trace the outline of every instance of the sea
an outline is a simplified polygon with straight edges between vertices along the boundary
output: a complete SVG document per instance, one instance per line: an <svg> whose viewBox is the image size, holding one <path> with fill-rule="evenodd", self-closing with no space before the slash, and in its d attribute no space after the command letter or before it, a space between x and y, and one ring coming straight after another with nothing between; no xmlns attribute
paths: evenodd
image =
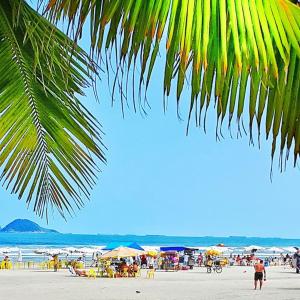
<svg viewBox="0 0 300 300"><path fill-rule="evenodd" d="M261 255L264 256L264 249L273 248L271 247L289 248L288 252L292 253L295 247L300 247L300 239L267 238L238 236L220 237L207 236L199 237L175 236L153 235L109 235L99 234L95 235L81 234L42 233L41 233L0 233L0 261L2 256L9 255L11 260L16 262L21 260L24 264L28 262L41 262L51 258L52 253L64 253L59 257L66 257L66 259L75 259L84 254L87 261L91 261L94 253L106 245L112 242L118 243L135 242L143 247L176 246L182 246L199 248L203 248L222 244L231 248L234 253L243 253L246 247L253 245L263 248ZM268 255L272 255L276 253L268 253Z"/></svg>
<svg viewBox="0 0 300 300"><path fill-rule="evenodd" d="M188 246L193 247L204 246L211 246L219 244L223 244L229 247L246 247L252 245L257 245L263 247L279 247L300 246L300 239L271 238L236 236L220 237L206 236L198 237L176 236L152 235L108 235L98 234L94 235L82 234L41 233L0 233L0 247L11 247L34 248L49 247L53 248L78 247L103 246L111 242L135 242L141 245L156 246Z"/></svg>

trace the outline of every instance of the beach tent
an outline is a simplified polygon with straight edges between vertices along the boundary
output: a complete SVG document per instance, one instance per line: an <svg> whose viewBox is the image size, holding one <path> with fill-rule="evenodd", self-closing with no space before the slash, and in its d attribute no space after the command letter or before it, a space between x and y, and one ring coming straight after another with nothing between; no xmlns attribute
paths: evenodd
<svg viewBox="0 0 300 300"><path fill-rule="evenodd" d="M179 252L187 250L189 250L191 249L183 246L171 246L169 247L160 247L160 251L165 252L174 251Z"/></svg>
<svg viewBox="0 0 300 300"><path fill-rule="evenodd" d="M144 254L144 252L140 250L135 249L126 247L119 247L106 253L101 256L101 258L116 258L133 257L138 256Z"/></svg>
<svg viewBox="0 0 300 300"><path fill-rule="evenodd" d="M120 247L132 248L133 249L144 251L144 250L140 245L135 242L112 242L107 245L101 250L113 250Z"/></svg>

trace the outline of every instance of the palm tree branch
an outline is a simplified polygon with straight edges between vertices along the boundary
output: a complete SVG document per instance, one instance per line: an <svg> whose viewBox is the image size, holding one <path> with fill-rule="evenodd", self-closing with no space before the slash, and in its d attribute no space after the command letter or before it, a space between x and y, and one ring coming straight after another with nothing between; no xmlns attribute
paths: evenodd
<svg viewBox="0 0 300 300"><path fill-rule="evenodd" d="M260 136L261 124L264 117L266 137L273 135L272 158L275 153L278 135L280 136L279 155L280 159L285 148L287 158L292 144L294 148L295 162L299 154L299 116L297 101L300 97L299 92L299 80L294 74L298 73L300 56L300 9L296 1L284 0L163 0L95 1L87 0L75 1L61 0L41 1L44 5L44 10L52 22L67 18L69 31L75 40L80 39L85 21L90 20L91 44L91 52L98 56L106 52L115 54L117 71L115 72L114 87L120 89L121 98L128 98L127 89L129 72L133 72L133 80L140 61L139 85L133 82L134 90L139 88L138 97L141 105L142 84L145 83L147 89L160 47L166 35L165 65L164 82L164 94L169 97L173 81L177 81L176 88L177 103L180 104L183 89L187 84L187 79L191 73L191 88L188 124L194 111L197 126L201 124L203 116L202 111L204 107L206 112L214 97L217 116L217 138L221 136L221 127L226 114L229 118L229 128L232 123L232 118L236 114L240 135L245 111L248 106L250 141L253 142L253 134L254 120L257 119L258 136ZM133 91L132 99L137 99ZM295 122L290 122L289 114ZM292 106L296 111L290 112Z"/></svg>
<svg viewBox="0 0 300 300"><path fill-rule="evenodd" d="M64 218L65 212L73 214L73 205L80 208L83 204L83 196L87 199L90 195L90 190L94 185L99 169L97 165L98 161L105 162L103 151L99 148L104 146L101 140L101 127L99 123L77 98L77 94L84 95L83 88L88 87L92 81L93 74L97 74L96 67L86 53L78 47L66 36L33 10L24 1L11 1L0 4L0 124L0 166L4 167L1 177L3 183L21 198L26 194L28 206L33 202L33 209L40 216L48 215L49 208L56 208Z"/></svg>

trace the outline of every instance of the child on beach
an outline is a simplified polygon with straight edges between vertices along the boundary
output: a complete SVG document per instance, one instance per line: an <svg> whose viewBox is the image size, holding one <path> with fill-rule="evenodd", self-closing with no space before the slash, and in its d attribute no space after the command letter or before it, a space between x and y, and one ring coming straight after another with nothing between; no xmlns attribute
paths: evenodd
<svg viewBox="0 0 300 300"><path fill-rule="evenodd" d="M266 271L263 262L263 260L260 260L258 264L257 262L254 266L255 271L254 278L254 288L256 291L257 287L257 282L260 281L260 291L262 288L263 282L263 278L265 282L266 280Z"/></svg>

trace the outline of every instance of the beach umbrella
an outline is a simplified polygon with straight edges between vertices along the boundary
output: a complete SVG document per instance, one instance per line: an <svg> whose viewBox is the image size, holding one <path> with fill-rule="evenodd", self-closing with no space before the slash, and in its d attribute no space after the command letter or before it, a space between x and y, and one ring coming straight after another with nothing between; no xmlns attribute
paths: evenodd
<svg viewBox="0 0 300 300"><path fill-rule="evenodd" d="M113 250L117 248L122 247L132 248L134 249L143 251L145 249L140 246L140 245L135 242L111 242L103 248L101 249L104 250Z"/></svg>
<svg viewBox="0 0 300 300"><path fill-rule="evenodd" d="M207 250L205 254L208 255L213 256L217 256L221 255L221 252L220 252L216 250L210 249L211 250Z"/></svg>
<svg viewBox="0 0 300 300"><path fill-rule="evenodd" d="M116 258L133 257L138 256L144 254L144 252L139 250L126 247L120 247L106 253L101 256L101 258Z"/></svg>

